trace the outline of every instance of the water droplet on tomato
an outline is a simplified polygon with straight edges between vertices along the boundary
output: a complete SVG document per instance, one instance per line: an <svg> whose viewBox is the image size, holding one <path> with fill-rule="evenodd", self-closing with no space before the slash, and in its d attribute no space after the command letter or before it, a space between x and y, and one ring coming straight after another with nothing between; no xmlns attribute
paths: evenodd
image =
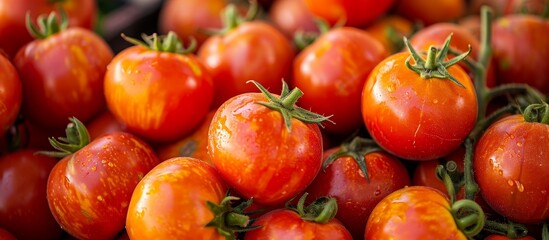
<svg viewBox="0 0 549 240"><path fill-rule="evenodd" d="M381 193L382 192L378 189L374 191L374 196L379 196Z"/></svg>
<svg viewBox="0 0 549 240"><path fill-rule="evenodd" d="M435 104L437 104L439 102L438 99L434 99L433 102Z"/></svg>
<svg viewBox="0 0 549 240"><path fill-rule="evenodd" d="M96 171L97 167L96 169L96 166L92 166L91 169L92 171Z"/></svg>
<svg viewBox="0 0 549 240"><path fill-rule="evenodd" d="M509 186L513 186L514 185L514 181L509 179L508 182L507 182Z"/></svg>
<svg viewBox="0 0 549 240"><path fill-rule="evenodd" d="M392 84L387 86L387 91L389 92L393 92L395 90L395 86Z"/></svg>
<svg viewBox="0 0 549 240"><path fill-rule="evenodd" d="M515 182L518 190L519 192L523 192L524 191L524 187L523 184L521 184L517 179Z"/></svg>
<svg viewBox="0 0 549 240"><path fill-rule="evenodd" d="M516 143L517 147L522 147L523 143L522 145L522 142L518 142Z"/></svg>
<svg viewBox="0 0 549 240"><path fill-rule="evenodd" d="M541 194L547 194L547 190L541 190Z"/></svg>
<svg viewBox="0 0 549 240"><path fill-rule="evenodd" d="M516 137L513 135L509 135L510 140L511 139L514 139Z"/></svg>
<svg viewBox="0 0 549 240"><path fill-rule="evenodd" d="M500 169L498 172L498 173L501 177L503 175L503 171Z"/></svg>

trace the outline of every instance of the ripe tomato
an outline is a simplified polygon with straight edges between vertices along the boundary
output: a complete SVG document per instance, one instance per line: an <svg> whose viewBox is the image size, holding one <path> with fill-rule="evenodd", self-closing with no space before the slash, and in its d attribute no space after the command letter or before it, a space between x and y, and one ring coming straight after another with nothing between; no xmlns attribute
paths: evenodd
<svg viewBox="0 0 549 240"><path fill-rule="evenodd" d="M392 193L379 202L372 212L368 220L365 232L364 239L464 239L468 239L458 228L450 210L450 204L447 198L439 191L430 187L418 186L413 186L400 189Z"/></svg>
<svg viewBox="0 0 549 240"><path fill-rule="evenodd" d="M522 223L538 223L549 218L549 181L540 180L548 178L547 173L543 167L549 165L549 125L535 122L525 122L523 115L516 114L499 120L488 128L477 143L474 156L474 170L475 178L479 185L481 194L488 204L497 212L510 220Z"/></svg>
<svg viewBox="0 0 549 240"><path fill-rule="evenodd" d="M363 119L370 134L379 145L390 153L405 159L416 160L432 160L449 154L459 147L473 128L477 118L477 99L474 87L466 72L459 66L451 66L446 70L458 81L464 86L462 87L448 79L424 78L406 66L405 62L410 57L410 53L397 53L385 59L372 71L363 89L362 98L362 109ZM423 62L416 67L422 67Z"/></svg>
<svg viewBox="0 0 549 240"><path fill-rule="evenodd" d="M24 92L22 109L24 116L37 125L45 128L62 129L66 124L68 118L74 116L85 122L89 120L105 108L105 103L103 91L103 80L107 64L111 61L113 54L107 43L92 31L82 28L74 28L62 29L49 35L46 30L44 38L38 38L21 48L14 59L14 63L20 75ZM63 24L63 19L57 24Z"/></svg>
<svg viewBox="0 0 549 240"><path fill-rule="evenodd" d="M281 99L273 100L277 95L258 93L244 93L230 99L220 106L213 118L209 128L208 149L211 161L228 185L245 198L253 198L256 203L267 206L274 206L283 203L305 189L315 178L322 164L322 136L319 128L316 124L303 122L295 117L313 114L293 106L300 89L295 89L290 93L285 92L284 104ZM285 106L276 110L266 107L262 103L269 102L278 106Z"/></svg>
<svg viewBox="0 0 549 240"><path fill-rule="evenodd" d="M325 20L331 25L332 25L339 21L344 20L346 25L355 27L362 26L372 22L376 19L385 14L393 5L397 1L393 0L383 0L379 1L373 0L305 0L306 5L308 8L315 16Z"/></svg>
<svg viewBox="0 0 549 240"><path fill-rule="evenodd" d="M90 136L90 139L93 140L101 135L108 133L120 131L124 131L125 127L115 118L111 112L107 110L102 113L98 116L92 119L86 126Z"/></svg>
<svg viewBox="0 0 549 240"><path fill-rule="evenodd" d="M209 72L194 54L185 52L190 50L176 49L179 41L173 32L160 39L166 46L155 50L153 46L146 46L138 45L130 47L117 54L109 65L105 77L104 89L108 107L114 116L126 126L129 131L151 141L162 142L174 140L191 132L206 116L213 98L213 84ZM154 34L152 38L159 38Z"/></svg>
<svg viewBox="0 0 549 240"><path fill-rule="evenodd" d="M51 170L57 162L55 158L35 154L35 150L27 149L18 151L5 155L0 158L0 196L0 228L4 228L20 239L60 239L62 232L61 228L54 218L49 208L46 195L47 180Z"/></svg>
<svg viewBox="0 0 549 240"><path fill-rule="evenodd" d="M537 16L527 15L509 15L498 19L493 23L492 34L492 40L493 56L496 63L496 73L499 83L526 83L545 94L549 93L549 76L546 71L549 69L549 52L549 40L545 37L545 33L549 32L549 21L543 19Z"/></svg>
<svg viewBox="0 0 549 240"><path fill-rule="evenodd" d="M5 132L9 129L16 119L18 115L21 106L22 98L22 87L21 82L15 68L7 58L0 54L0 72L3 74L0 74L0 136L3 136Z"/></svg>
<svg viewBox="0 0 549 240"><path fill-rule="evenodd" d="M199 46L209 37L201 31L216 28L220 28L222 25L220 15L227 3L226 0L168 0L163 3L159 18L159 28L160 32L166 34L171 31L175 32L184 42L188 42L189 38L195 38Z"/></svg>
<svg viewBox="0 0 549 240"><path fill-rule="evenodd" d="M225 101L232 97L245 92L257 91L252 84L245 84L249 80L256 80L268 89L272 91L281 91L280 84L281 79L288 79L291 75L291 65L295 54L292 46L288 39L278 30L265 22L253 21L243 23L235 28L230 30L224 34L211 36L202 46L199 50L198 56L210 70L212 74L215 90L214 102L212 106L215 109Z"/></svg>
<svg viewBox="0 0 549 240"><path fill-rule="evenodd" d="M342 135L347 135L363 126L360 113L360 98L363 86L372 69L382 60L388 56L387 50L375 39L363 30L349 27L342 27L333 29L322 35L312 44L301 51L294 60L294 71L292 85L302 89L305 94L300 98L299 103L302 107L321 114L330 115L335 124L330 124L326 126L325 130L330 133Z"/></svg>
<svg viewBox="0 0 549 240"><path fill-rule="evenodd" d="M83 124L76 119L72 119L68 132L78 132L79 136L68 136L67 139L79 139L83 141L72 148L85 146L60 160L52 170L48 180L47 191L47 197L50 209L57 221L63 229L73 236L80 239L104 239L113 238L124 229L128 207L134 188L147 172L160 162L151 147L141 140L128 133L118 132L102 135L86 145L89 138Z"/></svg>
<svg viewBox="0 0 549 240"><path fill-rule="evenodd" d="M472 0L469 5L471 13L475 14L479 14L482 6L488 6L492 8L494 12L494 15L499 17L503 15L507 15L524 13L533 14L537 14L541 15L544 11L544 7L547 3L547 0Z"/></svg>
<svg viewBox="0 0 549 240"><path fill-rule="evenodd" d="M426 0L398 0L396 4L396 13L409 19L415 22L419 22L426 26L436 23L443 22L450 22L463 16L466 11L466 0L440 0L436 1Z"/></svg>
<svg viewBox="0 0 549 240"><path fill-rule="evenodd" d="M370 25L364 28L370 35L382 43L385 48L389 53L393 53L401 50L402 46L402 37L412 35L413 31L413 26L412 22L400 16L396 15L387 15L377 20Z"/></svg>
<svg viewBox="0 0 549 240"><path fill-rule="evenodd" d="M12 234L6 230L0 227L0 239L5 240L17 240L17 238Z"/></svg>
<svg viewBox="0 0 549 240"><path fill-rule="evenodd" d="M311 12L307 9L305 5L304 0L278 0L274 2L269 11L269 16L272 21L289 39L293 39L294 35L299 31L308 32L318 32L318 29L314 21L314 17Z"/></svg>
<svg viewBox="0 0 549 240"><path fill-rule="evenodd" d="M214 218L214 214L208 209L206 202L209 201L215 203L221 202L228 189L222 179L211 165L201 160L185 157L178 157L164 161L151 170L139 183L133 193L127 214L126 227L130 239L226 239L213 227L207 227L206 224Z"/></svg>
<svg viewBox="0 0 549 240"><path fill-rule="evenodd" d="M42 14L48 14L53 11L58 11L61 7L68 14L69 20L69 25L73 27L80 27L88 29L92 29L95 23L97 10L96 1L92 0L60 0L56 1L44 0L2 0L2 4L0 4L0 36L10 36L0 38L0 49L2 49L8 54L9 58L13 58L19 49L27 43L33 40L32 36L30 35L25 26L26 14L30 14L31 19L35 19Z"/></svg>
<svg viewBox="0 0 549 240"><path fill-rule="evenodd" d="M361 239L364 235L365 228L368 217L378 202L391 193L410 184L410 178L406 168L399 160L388 154L381 151L371 152L363 155L364 159L354 159L350 154L358 154L367 149L353 149L347 145L345 147L349 152L344 155L337 158L331 164L326 166L325 172L320 172L311 185L307 188L306 192L310 193L312 198L318 198L322 196L328 196L337 199L338 205L338 211L336 216L351 233L354 239ZM335 153L340 153L343 147L335 147L324 152L325 159ZM365 161L368 176L363 171L358 165L358 161Z"/></svg>
<svg viewBox="0 0 549 240"><path fill-rule="evenodd" d="M170 158L177 157L190 157L209 162L211 162L209 157L207 148L208 142L208 133L209 127L215 113L215 111L210 111L200 125L189 135L183 138L172 143L167 144L160 146L157 150L158 156L161 161L166 160Z"/></svg>

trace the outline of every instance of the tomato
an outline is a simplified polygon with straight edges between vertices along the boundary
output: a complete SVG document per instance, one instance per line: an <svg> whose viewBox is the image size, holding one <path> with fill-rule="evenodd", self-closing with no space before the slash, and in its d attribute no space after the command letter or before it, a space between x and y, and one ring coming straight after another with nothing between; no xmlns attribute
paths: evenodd
<svg viewBox="0 0 549 240"><path fill-rule="evenodd" d="M538 14L542 14L544 10L544 6L548 2L545 0L472 0L469 6L470 10L473 14L479 14L482 6L488 6L492 8L494 12L495 16L508 15L519 13Z"/></svg>
<svg viewBox="0 0 549 240"><path fill-rule="evenodd" d="M317 33L318 29L314 21L314 17L310 11L306 8L304 0L278 0L274 2L269 11L269 16L272 21L289 39L293 39L294 36L297 32L302 31L306 33Z"/></svg>
<svg viewBox="0 0 549 240"><path fill-rule="evenodd" d="M439 71L423 72L425 79L405 65L405 61L411 57L410 53L397 53L387 58L377 65L370 75L364 86L362 96L362 116L368 131L376 142L388 152L404 159L417 160L432 160L449 154L459 147L473 128L477 118L477 99L473 83L465 71L461 67L454 65L446 69L463 87L452 81L445 75L440 75L444 79L434 78L428 78L427 74L435 74ZM413 68L429 67L422 63ZM429 70L417 70L420 72Z"/></svg>
<svg viewBox="0 0 549 240"><path fill-rule="evenodd" d="M295 117L310 116L314 114L294 106L297 94L302 93L298 88L294 89L289 93L284 93L284 103L261 87L263 93L246 93L238 95L228 100L218 108L210 125L208 136L208 150L211 161L227 184L246 199L253 197L255 203L267 206L275 206L285 202L303 190L311 183L318 173L322 164L322 136L319 128L316 124L303 122ZM262 102L269 104L276 110L266 107ZM282 114L288 116L286 121Z"/></svg>
<svg viewBox="0 0 549 240"><path fill-rule="evenodd" d="M108 133L120 131L124 131L125 127L116 119L110 111L105 111L98 116L92 119L86 126L90 136L90 139L93 140L101 135Z"/></svg>
<svg viewBox="0 0 549 240"><path fill-rule="evenodd" d="M516 238L510 238L506 236L493 234L488 236L483 240L513 240L511 239L518 240L535 240L535 238L528 236Z"/></svg>
<svg viewBox="0 0 549 240"><path fill-rule="evenodd" d="M209 127L215 113L216 112L212 110L207 114L205 118L199 126L189 135L179 140L176 140L175 142L163 145L157 148L157 152L160 160L166 160L170 158L177 157L191 157L206 161L211 162L209 157L207 148L208 142L208 133Z"/></svg>
<svg viewBox="0 0 549 240"><path fill-rule="evenodd" d="M136 45L128 48L117 54L109 65L105 76L104 89L108 107L114 116L125 125L129 131L147 140L155 142L165 142L174 140L191 132L205 117L210 107L213 97L214 90L212 80L209 72L198 58L187 49L176 49L179 41L173 32L163 37L152 35L167 46L155 50L153 46Z"/></svg>
<svg viewBox="0 0 549 240"><path fill-rule="evenodd" d="M410 39L410 42L415 49L422 50L427 50L432 44L436 47L441 48L449 34L452 34L452 40L450 44L451 48L461 52L467 52L471 45L471 52L468 56L474 60L478 60L480 49L480 44L479 39L475 38L475 36L469 32L463 27L459 25L451 23L437 23L424 28L415 33ZM494 87L496 83L494 64L490 64L487 70L486 85L489 87ZM471 78L474 78L474 73L466 63L462 62L458 65L465 69ZM479 80L475 79L473 80L477 81Z"/></svg>
<svg viewBox="0 0 549 240"><path fill-rule="evenodd" d="M202 46L199 50L198 55L199 57L211 71L215 89L214 102L212 106L213 109L217 108L225 101L232 97L245 92L257 91L252 84L245 84L249 80L256 80L268 89L272 91L281 91L280 84L282 79L288 80L291 75L291 65L295 54L292 46L288 39L278 30L265 22L253 21L243 23L235 28L230 30L224 34L211 36Z"/></svg>
<svg viewBox="0 0 549 240"><path fill-rule="evenodd" d="M17 238L12 234L6 230L0 227L0 239L5 240L17 240Z"/></svg>
<svg viewBox="0 0 549 240"><path fill-rule="evenodd" d="M373 210L368 220L365 232L364 239L468 239L458 228L450 210L450 204L447 198L439 191L430 187L418 186L413 186L398 190L390 194L378 203Z"/></svg>
<svg viewBox="0 0 549 240"><path fill-rule="evenodd" d="M540 181L547 178L547 171L542 167L549 164L549 125L537 122L525 122L523 115L516 114L501 119L489 127L478 141L474 154L474 174L480 188L480 192L488 204L497 212L510 220L522 223L538 223L549 218L549 181Z"/></svg>
<svg viewBox="0 0 549 240"><path fill-rule="evenodd" d="M340 153L342 148L349 152L337 158L331 163L325 167L325 172L320 172L313 182L306 190L313 198L318 198L322 196L328 196L337 199L338 205L338 211L336 216L351 233L354 239L361 239L364 235L365 228L368 217L378 202L391 193L410 184L410 178L406 168L399 160L392 156L381 151L376 151L364 154L362 159L354 159L351 154L362 154L363 148L354 149L349 145L344 145L345 147L335 147L324 152L325 160L335 153ZM364 161L366 165L367 176L358 165L358 161Z"/></svg>
<svg viewBox="0 0 549 240"><path fill-rule="evenodd" d="M425 0L398 0L396 4L396 13L409 19L414 22L419 22L426 26L436 23L443 22L449 22L461 18L466 12L466 0L441 0L437 1Z"/></svg>
<svg viewBox="0 0 549 240"><path fill-rule="evenodd" d="M1 54L0 55L0 72L3 74L0 74L0 136L4 135L14 122L18 116L21 105L22 99L22 87L21 82L15 68L10 61Z"/></svg>
<svg viewBox="0 0 549 240"><path fill-rule="evenodd" d="M325 130L330 133L342 135L349 134L363 126L360 111L360 98L363 85L371 71L379 62L389 55L382 45L363 30L349 27L342 27L333 29L319 37L315 42L304 49L297 55L294 61L294 72L292 85L302 89L305 94L300 98L299 103L303 108L326 115L332 115L331 120L336 123L326 125Z"/></svg>
<svg viewBox="0 0 549 240"><path fill-rule="evenodd" d="M364 28L370 35L382 43L385 48L388 52L393 53L401 50L402 46L402 37L412 35L413 31L413 26L412 22L400 16L396 15L387 15L377 20L371 24Z"/></svg>
<svg viewBox="0 0 549 240"><path fill-rule="evenodd" d="M357 27L365 25L372 22L386 13L393 5L397 1L393 0L384 0L380 1L370 0L305 0L306 5L308 8L315 16L325 20L331 25L332 25L339 21L345 21L345 25Z"/></svg>
<svg viewBox="0 0 549 240"><path fill-rule="evenodd" d="M282 208L270 211L261 216L254 221L252 227L256 226L259 228L246 232L244 240L267 239L308 239L329 240L333 239L348 240L353 239L349 232L337 219L333 218L337 209L337 200L328 198L323 201L318 201L305 208L302 201L301 206L297 206L297 209ZM299 211L300 207L302 212ZM327 213L324 215L321 213Z"/></svg>
<svg viewBox="0 0 549 240"><path fill-rule="evenodd" d="M466 29L471 33L478 39L480 40L481 34L481 23L480 16L478 15L469 15L459 19L458 24L459 25L465 29Z"/></svg>
<svg viewBox="0 0 549 240"><path fill-rule="evenodd" d="M549 69L549 62L545 60L549 58L549 45L544 33L549 32L549 22L539 17L530 15L510 15L500 18L493 23L492 34L492 40L493 56L496 62L496 72L499 83L526 83L545 94L549 93L549 76L546 69Z"/></svg>
<svg viewBox="0 0 549 240"><path fill-rule="evenodd" d="M206 201L220 203L228 189L226 185L211 165L201 160L185 157L176 157L162 162L154 168L140 181L132 195L127 215L126 228L130 239L226 239L213 227L208 227L205 225L214 218L214 214L207 207Z"/></svg>
<svg viewBox="0 0 549 240"><path fill-rule="evenodd" d="M189 38L196 38L199 47L209 36L202 32L202 31L210 29L219 28L222 26L220 15L227 3L226 0L168 0L163 3L159 18L159 28L160 32L166 34L171 31L175 32L185 42L189 42Z"/></svg>
<svg viewBox="0 0 549 240"><path fill-rule="evenodd" d="M112 238L124 229L128 208L133 190L146 173L160 162L151 147L138 138L128 133L116 132L103 135L86 145L89 138L83 124L76 119L72 119L67 131L71 133L78 132L78 136L68 136L67 139L81 139L82 142L73 143L73 148L83 147L72 154L66 156L55 165L48 178L47 193L48 204L56 220L66 232L79 239L105 239Z"/></svg>
<svg viewBox="0 0 549 240"><path fill-rule="evenodd" d="M103 79L107 64L111 61L113 54L110 48L104 40L94 32L79 27L65 29L61 28L59 32L54 31L51 35L45 30L43 38L38 38L21 48L14 60L14 64L18 71L21 79L24 92L22 110L25 117L36 125L46 128L63 129L68 118L74 116L85 122L89 120L105 108L105 103L103 91ZM56 24L64 24L63 19Z"/></svg>
<svg viewBox="0 0 549 240"><path fill-rule="evenodd" d="M0 158L0 193L0 228L4 228L20 239L60 239L62 232L61 228L54 218L49 208L46 196L47 181L51 170L57 162L55 158L35 154L35 150L27 149L18 151L5 155Z"/></svg>
<svg viewBox="0 0 549 240"><path fill-rule="evenodd" d="M62 7L69 17L69 25L71 26L92 29L95 23L97 10L96 1L92 0L61 0L57 1L41 0L3 0L0 6L0 36L10 36L0 38L0 49L4 50L10 58L13 58L19 49L27 43L33 40L32 36L28 32L25 26L26 14L29 13L32 20L42 14L48 14L53 11L57 11Z"/></svg>

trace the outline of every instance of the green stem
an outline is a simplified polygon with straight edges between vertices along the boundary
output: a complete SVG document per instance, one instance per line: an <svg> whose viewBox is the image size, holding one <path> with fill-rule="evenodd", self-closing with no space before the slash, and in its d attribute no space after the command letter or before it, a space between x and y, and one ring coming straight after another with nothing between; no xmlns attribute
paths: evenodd
<svg viewBox="0 0 549 240"><path fill-rule="evenodd" d="M431 70L435 70L437 66L436 67L437 52L437 48L433 46L430 46L427 54L427 58L425 64L425 69Z"/></svg>
<svg viewBox="0 0 549 240"><path fill-rule="evenodd" d="M549 124L549 105L546 103L542 103L540 104L532 104L527 107L524 111L523 115L526 122L536 122L544 124Z"/></svg>
<svg viewBox="0 0 549 240"><path fill-rule="evenodd" d="M305 207L305 200L309 193L305 192L298 201L297 206L290 206L288 201L286 205L287 208L294 211L298 213L303 220L308 221L324 224L328 222L334 218L337 213L338 207L336 198L326 197L321 197L317 199L309 205Z"/></svg>
<svg viewBox="0 0 549 240"><path fill-rule="evenodd" d="M293 109L295 104L300 97L304 94L299 88L295 88L290 91L290 93L286 97L282 99L282 104L285 108L289 109Z"/></svg>
<svg viewBox="0 0 549 240"><path fill-rule="evenodd" d="M475 79L474 83L478 101L478 114L477 121L480 121L485 118L488 104L492 97L488 96L489 94L489 90L486 83L488 65L490 60L492 51L491 44L491 24L493 12L490 7L483 6L481 9L481 25L480 48L478 58L478 63L474 71L475 75Z"/></svg>
<svg viewBox="0 0 549 240"><path fill-rule="evenodd" d="M249 224L250 220L249 217L243 214L241 214L233 212L228 212L225 220L228 226L235 227L245 227Z"/></svg>
<svg viewBox="0 0 549 240"><path fill-rule="evenodd" d="M450 198L450 203L452 204L455 202L456 198L456 193L454 185L452 179L448 173L448 170L442 165L438 165L436 171L437 176L441 179L445 186L447 191Z"/></svg>
<svg viewBox="0 0 549 240"><path fill-rule="evenodd" d="M549 240L549 227L547 222L543 224L542 231L542 240Z"/></svg>
<svg viewBox="0 0 549 240"><path fill-rule="evenodd" d="M485 216L484 212L480 206L475 202L471 200L466 199L462 199L452 204L450 210L455 220L456 224L459 228L467 237L471 238L475 236L481 232L484 226L485 222Z"/></svg>
<svg viewBox="0 0 549 240"><path fill-rule="evenodd" d="M502 235L507 236L507 237L512 239L526 236L528 234L528 230L524 225L520 224L516 224L511 222L507 223L502 223L490 220L486 220L484 228L486 231L500 235Z"/></svg>
<svg viewBox="0 0 549 240"><path fill-rule="evenodd" d="M471 200L475 200L474 199L479 190L479 185L475 182L473 174L473 140L469 138L467 138L465 142L465 148L466 150L464 160L464 178L465 184L464 182L465 199Z"/></svg>

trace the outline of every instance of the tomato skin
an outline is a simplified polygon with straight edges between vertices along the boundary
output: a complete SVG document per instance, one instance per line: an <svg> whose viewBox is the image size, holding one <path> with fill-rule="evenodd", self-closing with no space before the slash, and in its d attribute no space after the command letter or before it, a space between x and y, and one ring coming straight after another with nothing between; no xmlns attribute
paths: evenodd
<svg viewBox="0 0 549 240"><path fill-rule="evenodd" d="M10 61L1 54L0 55L0 72L3 74L0 74L0 137L9 129L16 119L20 109L22 100L22 85L17 72L15 68Z"/></svg>
<svg viewBox="0 0 549 240"><path fill-rule="evenodd" d="M413 31L413 26L412 22L398 15L388 15L381 18L364 28L370 35L382 43L385 48L389 53L393 53L401 50L402 49L397 49L393 42L392 43L388 31L392 28L395 32L399 38L399 41L401 41L403 36L410 36Z"/></svg>
<svg viewBox="0 0 549 240"><path fill-rule="evenodd" d="M461 87L447 79L422 79L419 75L405 66L405 61L410 53L397 53L382 61L371 73L364 87L362 95L362 109L363 119L370 134L382 148L395 156L411 160L430 160L447 155L457 149L473 128L477 117L477 103L476 94L472 82L465 71L455 65L447 69L465 88Z"/></svg>
<svg viewBox="0 0 549 240"><path fill-rule="evenodd" d="M545 94L549 93L549 76L546 71L549 69L549 62L545 60L549 59L549 45L545 33L549 32L549 22L539 17L530 15L508 15L493 22L492 33L492 40L493 56L496 62L496 72L499 83L526 83Z"/></svg>
<svg viewBox="0 0 549 240"><path fill-rule="evenodd" d="M269 239L304 239L327 240L335 239L348 240L352 240L353 238L347 229L335 218L324 224L312 222L304 220L294 211L287 209L276 209L265 214L260 217L254 222L252 226L262 226L260 228L246 232L244 240Z"/></svg>
<svg viewBox="0 0 549 240"><path fill-rule="evenodd" d="M468 239L458 228L450 211L450 204L448 199L439 191L433 188L421 186L412 186L395 191L383 199L374 209L368 220L364 239Z"/></svg>
<svg viewBox="0 0 549 240"><path fill-rule="evenodd" d="M245 83L250 80L255 80L272 92L280 92L282 79L288 81L291 75L291 67L295 52L289 40L278 30L265 22L254 21L244 23L225 34L212 36L202 45L198 52L198 56L210 70L214 83L215 91L214 102L211 109L214 109L230 98L239 94L247 92L258 92L257 88L252 84Z"/></svg>
<svg viewBox="0 0 549 240"><path fill-rule="evenodd" d="M380 1L370 0L305 0L306 5L308 8L315 16L325 20L331 25L332 25L341 20L345 19L345 25L357 27L370 23L384 14L391 8L396 1L394 0L384 0Z"/></svg>
<svg viewBox="0 0 549 240"><path fill-rule="evenodd" d="M396 4L396 13L409 19L414 22L420 22L426 26L441 22L449 22L461 18L466 12L466 1L462 0L441 0L437 1L425 0L398 0Z"/></svg>
<svg viewBox="0 0 549 240"><path fill-rule="evenodd" d="M207 114L205 118L199 126L189 135L183 138L172 143L166 144L159 147L157 149L158 156L161 161L169 159L175 157L190 157L205 161L211 163L207 148L208 142L208 133L209 127L215 113L215 111L213 110Z"/></svg>
<svg viewBox="0 0 549 240"><path fill-rule="evenodd" d="M35 154L36 150L26 149L7 154L0 158L0 200L0 228L4 228L20 239L60 239L62 232L61 227L56 222L49 208L46 196L47 181L51 170L57 162L56 159L42 155Z"/></svg>
<svg viewBox="0 0 549 240"><path fill-rule="evenodd" d="M406 168L400 161L386 153L382 152L375 152L365 155L366 164L369 175L369 182L365 177L364 173L360 169L356 161L350 157L342 157L337 159L326 168L326 172L320 172L313 182L306 190L310 195L310 199L316 199L322 196L327 196L336 198L338 205L338 211L336 216L351 233L354 239L359 239L364 236L364 232L368 217L378 202L391 193L410 184L410 178ZM324 155L326 158L336 151L340 149L340 146L326 151Z"/></svg>
<svg viewBox="0 0 549 240"><path fill-rule="evenodd" d="M116 132L99 137L77 152L62 159L53 168L48 180L47 193L48 204L56 220L69 234L80 239L104 239L113 238L124 229L126 215L133 190L144 175L160 162L151 147L131 134L120 132Z"/></svg>
<svg viewBox="0 0 549 240"><path fill-rule="evenodd" d="M115 118L111 112L107 110L102 113L93 119L89 123L86 127L88 131L91 141L102 135L108 133L116 132L125 130L125 127Z"/></svg>
<svg viewBox="0 0 549 240"><path fill-rule="evenodd" d="M306 8L304 0L278 0L274 2L269 11L269 16L272 21L289 39L293 39L294 35L299 31L310 32L318 32L318 29L314 21L314 17L310 11Z"/></svg>
<svg viewBox="0 0 549 240"><path fill-rule="evenodd" d="M17 240L17 238L12 234L6 230L2 228L0 228L0 239L5 240Z"/></svg>
<svg viewBox="0 0 549 240"><path fill-rule="evenodd" d="M63 129L66 125L68 118L74 116L85 122L106 108L103 91L103 80L107 64L111 61L113 54L106 42L93 32L82 28L69 28L61 32L43 39L37 39L24 46L17 54L14 60L14 64L17 69L21 79L24 93L22 109L24 116L34 123L45 128Z"/></svg>
<svg viewBox="0 0 549 240"><path fill-rule="evenodd" d="M297 55L294 61L294 72L292 85L301 89L305 93L299 100L300 107L328 116L333 115L331 119L336 124L326 124L324 128L326 132L342 135L348 134L363 126L360 111L360 99L363 85L372 69L389 54L380 43L363 30L349 27L344 27L331 30L323 35Z"/></svg>
<svg viewBox="0 0 549 240"><path fill-rule="evenodd" d="M497 212L510 220L525 224L541 222L549 218L549 181L539 181L546 178L547 172L541 167L549 164L549 125L540 123L526 123L522 115L513 115L501 119L489 127L478 141L474 156L474 174L480 188L480 192L488 204Z"/></svg>
<svg viewBox="0 0 549 240"><path fill-rule="evenodd" d="M303 190L311 183L318 173L322 164L322 137L319 128L316 124L306 124L294 118L291 119L291 132L288 131L280 112L274 111L255 102L268 100L262 93L246 93L233 97L220 106L213 118L209 129L208 150L211 161L228 185L233 188L246 199L253 197L256 203L266 206L275 206L285 202Z"/></svg>
<svg viewBox="0 0 549 240"><path fill-rule="evenodd" d="M212 80L209 72L195 55L191 54L184 55L150 50L141 46L132 46L117 54L109 65L105 78L105 84L104 89L108 107L114 116L126 126L128 130L147 140L157 142L164 142L174 140L191 132L205 117L210 107L213 97L214 90Z"/></svg>
<svg viewBox="0 0 549 240"><path fill-rule="evenodd" d="M226 239L212 227L204 226L215 217L208 208L205 201L220 203L228 189L222 179L211 165L201 160L185 157L175 157L162 162L149 172L136 187L131 199L126 222L127 233L130 239Z"/></svg>
<svg viewBox="0 0 549 240"><path fill-rule="evenodd" d="M201 30L208 29L217 29L222 27L220 15L227 3L226 0L168 0L163 3L159 18L159 28L160 32L165 34L171 31L177 32L178 37L186 42L192 37L196 39L199 47L209 37L205 34L200 32Z"/></svg>
<svg viewBox="0 0 549 240"><path fill-rule="evenodd" d="M2 16L0 22L0 36L10 36L0 38L0 49L4 50L8 55L10 59L14 57L18 50L26 44L32 41L33 37L29 34L25 24L26 15L29 11L31 19L36 19L39 15L48 14L53 11L57 12L61 6L66 12L68 17L70 27L80 27L88 29L92 29L95 23L97 10L96 0L66 0L62 1L34 0L3 0L0 6L0 16Z"/></svg>

